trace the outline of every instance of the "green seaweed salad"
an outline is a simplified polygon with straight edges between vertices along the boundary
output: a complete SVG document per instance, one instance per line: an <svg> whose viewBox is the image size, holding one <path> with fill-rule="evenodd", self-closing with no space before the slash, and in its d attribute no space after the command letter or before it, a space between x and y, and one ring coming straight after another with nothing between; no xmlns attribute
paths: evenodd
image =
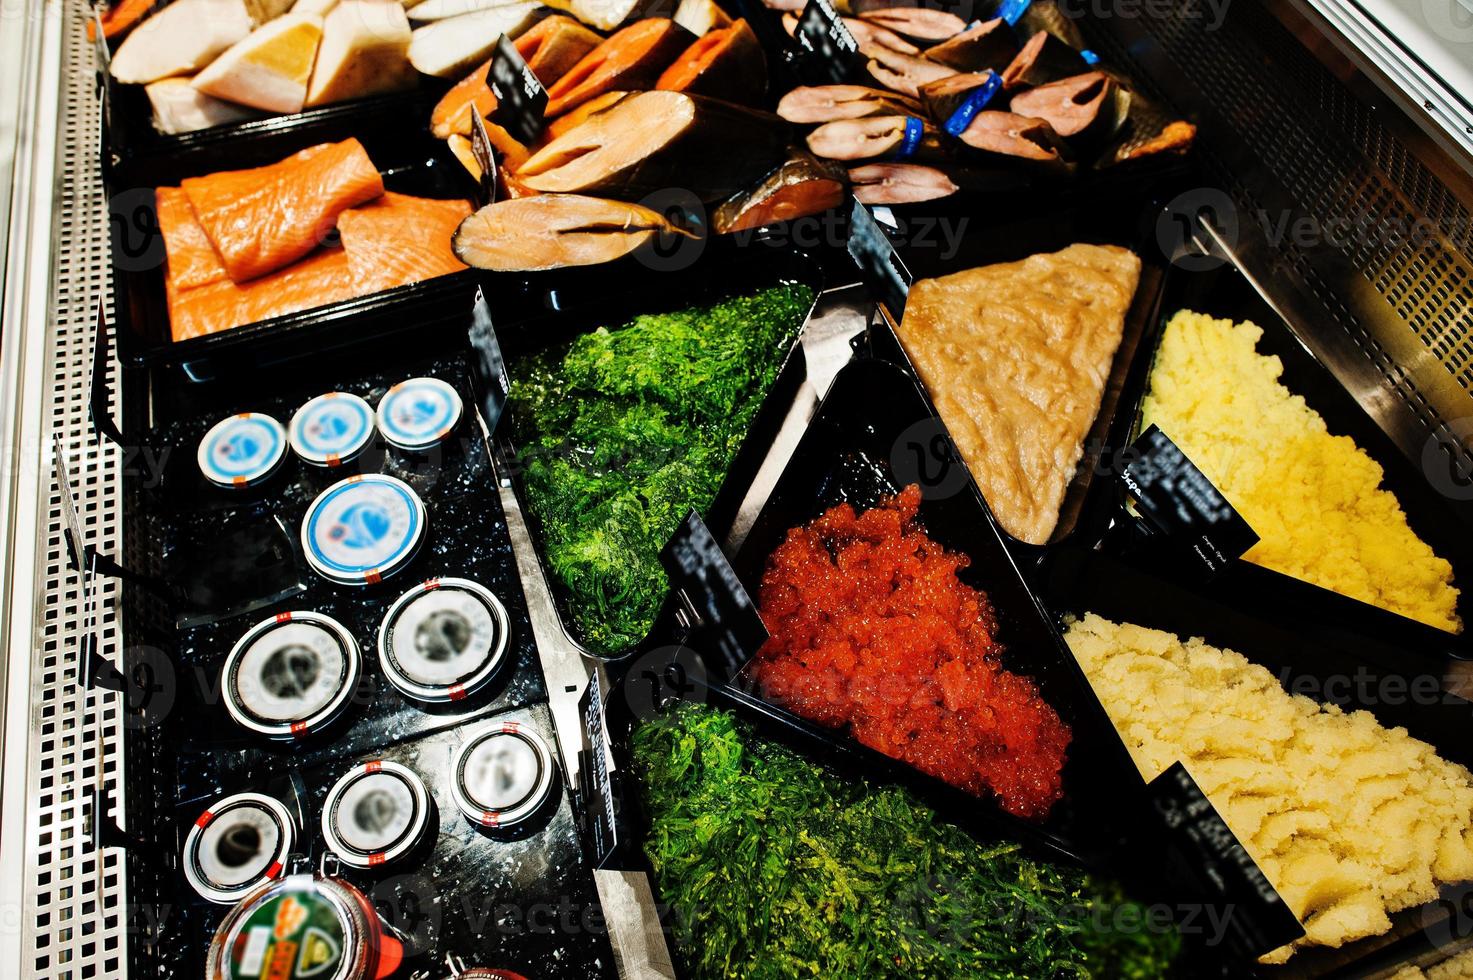
<svg viewBox="0 0 1473 980"><path fill-rule="evenodd" d="M645 849L672 917L675 945L689 975L696 978L1006 978L1161 977L1177 954L1180 940L1167 922L1147 919L1142 906L1082 872L1029 859L1015 843L984 844L939 820L905 791L842 781L782 746L761 740L729 714L703 706L683 705L634 730L632 767L651 826Z"/></svg>
<svg viewBox="0 0 1473 980"><path fill-rule="evenodd" d="M647 635L669 586L657 556L690 507L707 511L813 301L812 289L796 284L786 284L674 312L643 315L615 329L601 328L513 365L513 424L528 502L541 527L547 565L567 590L574 629L594 652L609 655L623 652Z"/></svg>

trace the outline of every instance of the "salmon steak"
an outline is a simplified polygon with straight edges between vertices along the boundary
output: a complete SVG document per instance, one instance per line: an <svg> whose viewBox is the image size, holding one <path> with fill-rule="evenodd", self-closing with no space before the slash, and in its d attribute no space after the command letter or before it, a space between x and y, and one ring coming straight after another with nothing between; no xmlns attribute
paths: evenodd
<svg viewBox="0 0 1473 980"><path fill-rule="evenodd" d="M549 101L545 114L549 120L563 114L594 97L615 90L640 90L652 87L660 76L689 46L690 34L670 19L655 17L637 21L606 39L548 88Z"/></svg>
<svg viewBox="0 0 1473 980"><path fill-rule="evenodd" d="M462 221L472 213L470 206L463 200L438 200L387 192L379 199L365 206L344 211L338 218L338 226L354 294L364 295L464 270L468 267L456 257L451 248L452 237Z"/></svg>
<svg viewBox="0 0 1473 980"><path fill-rule="evenodd" d="M602 42L600 36L568 17L559 15L547 18L518 38L513 44L533 74L545 87L553 84ZM446 93L432 110L431 127L436 138L447 138L451 135L469 136L472 130L470 106L485 119L497 109L497 101L486 80L493 60L487 59Z"/></svg>
<svg viewBox="0 0 1473 980"><path fill-rule="evenodd" d="M230 279L240 284L283 268L315 250L334 229L340 212L376 199L385 192L381 176L357 138L311 147L274 164L245 170L225 171L180 182L197 220L219 256Z"/></svg>

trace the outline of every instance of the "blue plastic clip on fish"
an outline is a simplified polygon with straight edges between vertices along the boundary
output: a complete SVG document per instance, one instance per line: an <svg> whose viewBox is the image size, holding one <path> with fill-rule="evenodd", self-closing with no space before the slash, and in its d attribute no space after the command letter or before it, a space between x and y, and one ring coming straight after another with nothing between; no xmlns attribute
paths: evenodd
<svg viewBox="0 0 1473 980"><path fill-rule="evenodd" d="M1081 57L1088 65L1092 66L1099 63L1100 58L1094 51L1087 49L1080 50Z"/></svg>
<svg viewBox="0 0 1473 980"><path fill-rule="evenodd" d="M924 133L924 124L921 119L908 115L905 119L905 133L901 144L894 154L894 159L907 159L914 154L920 143Z"/></svg>
<svg viewBox="0 0 1473 980"><path fill-rule="evenodd" d="M991 72L985 82L974 91L953 113L944 124L945 131L954 137L959 137L966 130L978 113L987 106L1000 88L1002 83L1001 75L995 72Z"/></svg>
<svg viewBox="0 0 1473 980"><path fill-rule="evenodd" d="M1000 17L1010 26L1015 26L1018 21L1027 10L1032 0L1005 0L998 9L996 16Z"/></svg>

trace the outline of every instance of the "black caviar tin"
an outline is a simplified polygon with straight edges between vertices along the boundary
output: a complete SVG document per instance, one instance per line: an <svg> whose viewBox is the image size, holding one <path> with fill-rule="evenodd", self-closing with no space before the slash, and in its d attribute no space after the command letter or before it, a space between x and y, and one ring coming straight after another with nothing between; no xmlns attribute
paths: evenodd
<svg viewBox="0 0 1473 980"><path fill-rule="evenodd" d="M805 252L762 246L743 248L721 238L706 241L705 252L695 264L678 270L652 269L631 261L619 262L582 279L583 287L576 291L550 284L544 311L497 316L497 330L513 384L518 377L518 359L546 350L599 327L616 327L641 314L671 311L785 283L806 284L815 297L805 316L804 327L823 289L824 277L818 261ZM800 328L744 439L704 517L718 538L726 534L806 375ZM675 605L667 599L645 639L628 650L600 654L590 649L571 612L569 591L547 563L542 522L530 503L517 461L519 448L515 440L517 404L513 398L497 430L498 455L515 490L555 606L568 639L585 655L602 660L620 660L659 643L668 632ZM570 277L545 277L533 281L543 284L577 281ZM589 288L590 281L606 288Z"/></svg>
<svg viewBox="0 0 1473 980"><path fill-rule="evenodd" d="M1331 434L1348 436L1383 469L1382 488L1395 494L1414 533L1452 565L1454 584L1462 586L1456 609L1464 623L1473 622L1473 599L1466 584L1473 579L1473 504L1436 489L1431 465L1413 463L1282 318L1233 266L1223 265L1204 271L1174 270L1160 304L1161 324L1181 309L1239 322L1249 319L1264 330L1256 352L1277 357L1283 366L1280 382L1323 418ZM1465 635L1456 635L1239 558L1200 587L1215 599L1245 610L1269 609L1313 621L1332 642L1352 642L1362 634L1413 652L1461 658L1473 657L1473 645ZM1105 547L1113 554L1148 566L1155 560L1130 531L1123 483L1113 482L1117 528L1106 538ZM1124 406L1131 439L1139 434L1142 402L1148 392L1156 348L1153 342L1137 362L1129 387L1135 402Z"/></svg>

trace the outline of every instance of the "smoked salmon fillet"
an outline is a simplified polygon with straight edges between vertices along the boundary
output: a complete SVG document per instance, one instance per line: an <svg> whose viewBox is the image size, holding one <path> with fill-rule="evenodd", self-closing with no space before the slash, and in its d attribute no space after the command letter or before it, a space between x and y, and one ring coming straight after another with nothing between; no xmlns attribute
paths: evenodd
<svg viewBox="0 0 1473 980"><path fill-rule="evenodd" d="M376 201L363 207L343 211L337 220L343 248L346 254L351 284L356 294L363 295L464 270L468 267L456 258L451 249L451 238L461 222L471 214L471 207L463 200L437 200L388 192Z"/></svg>
<svg viewBox="0 0 1473 980"><path fill-rule="evenodd" d="M378 198L384 191L381 176L357 139L308 148L275 164L245 170L225 171L180 182L197 219L219 256L231 280L239 284L281 269L317 248L333 229L340 212Z"/></svg>
<svg viewBox="0 0 1473 980"><path fill-rule="evenodd" d="M347 257L341 248L325 248L316 251L289 266L239 285L224 276L217 281L178 292L170 302L171 332L175 341L206 335L282 315L341 301L356 295L350 279Z"/></svg>

